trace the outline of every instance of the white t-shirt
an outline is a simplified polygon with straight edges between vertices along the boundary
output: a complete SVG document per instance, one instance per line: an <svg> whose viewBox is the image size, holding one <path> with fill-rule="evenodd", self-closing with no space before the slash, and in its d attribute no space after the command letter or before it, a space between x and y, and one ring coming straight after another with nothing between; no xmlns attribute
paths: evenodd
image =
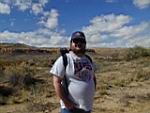
<svg viewBox="0 0 150 113"><path fill-rule="evenodd" d="M67 76L68 84L69 98L78 105L78 107L87 111L92 110L93 100L94 92L95 90L93 78L94 74L94 67L92 63L90 61L86 56L80 57L76 56L71 50L67 55L68 64L65 71L65 68L63 64L63 60L62 56L59 57L54 64L50 72L51 73L56 76L59 77L63 78L65 74L66 78ZM61 104L61 108L65 108L64 104L61 100L60 102Z"/></svg>

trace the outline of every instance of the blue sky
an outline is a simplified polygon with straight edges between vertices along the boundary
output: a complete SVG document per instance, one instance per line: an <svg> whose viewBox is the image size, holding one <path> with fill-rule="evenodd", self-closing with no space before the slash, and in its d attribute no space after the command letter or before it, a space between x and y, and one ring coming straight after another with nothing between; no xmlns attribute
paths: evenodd
<svg viewBox="0 0 150 113"><path fill-rule="evenodd" d="M69 42L71 33L77 30L81 30L85 33L87 40L87 46L90 47L132 47L136 45L147 47L150 47L150 13L149 15L150 7L150 0L0 0L0 43L7 42L20 43L24 43L30 45L40 47L54 47L69 46Z"/></svg>

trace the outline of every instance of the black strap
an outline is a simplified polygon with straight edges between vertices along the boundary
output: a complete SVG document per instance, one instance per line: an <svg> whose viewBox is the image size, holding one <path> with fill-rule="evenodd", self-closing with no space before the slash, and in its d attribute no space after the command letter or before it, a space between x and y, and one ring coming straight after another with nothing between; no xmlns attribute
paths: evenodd
<svg viewBox="0 0 150 113"><path fill-rule="evenodd" d="M70 94L69 93L68 88L68 84L66 75L64 75L64 80L61 82L63 82L66 95ZM62 55L63 61L63 63L66 71L67 64L68 66L67 55L65 54Z"/></svg>
<svg viewBox="0 0 150 113"><path fill-rule="evenodd" d="M63 61L63 63L66 70L66 68L68 63L67 59L67 55L66 54L62 55Z"/></svg>

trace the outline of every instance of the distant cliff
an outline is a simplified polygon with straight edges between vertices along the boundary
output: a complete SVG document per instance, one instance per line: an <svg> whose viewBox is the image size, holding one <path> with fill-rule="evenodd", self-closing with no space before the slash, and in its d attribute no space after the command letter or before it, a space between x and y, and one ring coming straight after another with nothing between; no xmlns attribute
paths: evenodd
<svg viewBox="0 0 150 113"><path fill-rule="evenodd" d="M35 54L33 53L38 54L40 54L43 53L41 54L46 53L57 53L58 51L58 49L56 48L41 48L33 47L28 45L16 43L17 44L11 43L1 43L0 46L0 54L10 54L8 55L15 54Z"/></svg>

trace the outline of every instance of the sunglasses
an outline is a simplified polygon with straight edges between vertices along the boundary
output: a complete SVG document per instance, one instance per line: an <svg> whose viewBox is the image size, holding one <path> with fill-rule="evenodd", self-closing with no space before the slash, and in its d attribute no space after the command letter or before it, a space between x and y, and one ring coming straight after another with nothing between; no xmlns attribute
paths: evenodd
<svg viewBox="0 0 150 113"><path fill-rule="evenodd" d="M76 39L71 40L75 43L84 43L85 44L86 43L85 39L81 39L79 38L77 39Z"/></svg>

